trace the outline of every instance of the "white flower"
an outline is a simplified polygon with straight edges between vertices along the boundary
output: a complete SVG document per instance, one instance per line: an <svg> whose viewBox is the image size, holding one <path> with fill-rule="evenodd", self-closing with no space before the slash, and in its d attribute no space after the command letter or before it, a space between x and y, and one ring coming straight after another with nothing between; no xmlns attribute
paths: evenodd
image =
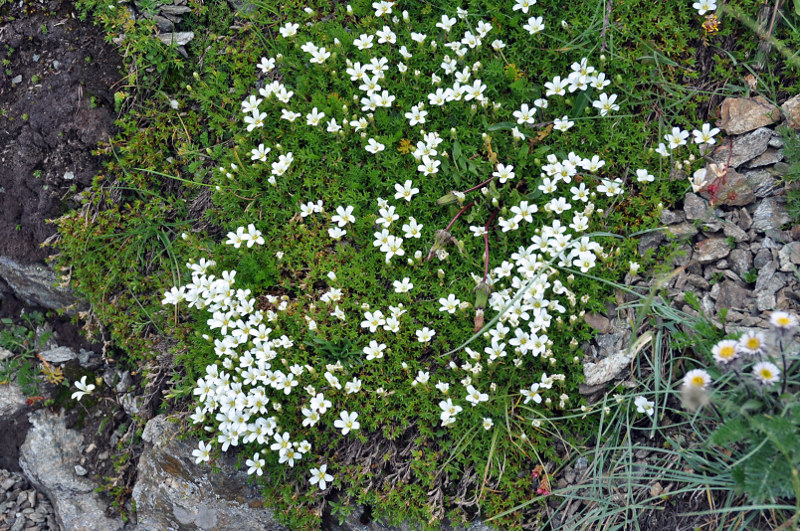
<svg viewBox="0 0 800 531"><path fill-rule="evenodd" d="M513 112L513 115L516 119L518 124L532 124L535 122L534 115L536 111L535 107L531 109L527 103L523 103L519 110Z"/></svg>
<svg viewBox="0 0 800 531"><path fill-rule="evenodd" d="M713 11L717 9L716 0L700 0L693 3L692 7L697 10L698 14L702 16L706 14L706 12Z"/></svg>
<svg viewBox="0 0 800 531"><path fill-rule="evenodd" d="M570 120L566 115L561 118L555 118L553 125L554 129L564 132L571 128L574 124L574 122Z"/></svg>
<svg viewBox="0 0 800 531"><path fill-rule="evenodd" d="M636 169L637 178L637 182L653 182L655 177L651 174L645 169Z"/></svg>
<svg viewBox="0 0 800 531"><path fill-rule="evenodd" d="M263 467L265 464L265 459L261 458L258 452L256 452L252 459L247 459L246 464L249 468L247 474L251 475L255 473L259 476L263 475Z"/></svg>
<svg viewBox="0 0 800 531"><path fill-rule="evenodd" d="M347 231L338 227L333 227L328 229L328 233L330 237L336 241L342 240L340 239L347 234Z"/></svg>
<svg viewBox="0 0 800 531"><path fill-rule="evenodd" d="M682 130L678 127L673 127L671 132L663 136L666 141L670 150L674 150L678 147L686 144L686 140L689 135L689 131Z"/></svg>
<svg viewBox="0 0 800 531"><path fill-rule="evenodd" d="M367 355L366 360L370 361L374 359L380 359L384 357L383 351L388 347L384 344L373 340L371 340L369 346L363 348L363 352Z"/></svg>
<svg viewBox="0 0 800 531"><path fill-rule="evenodd" d="M456 298L456 296L451 293L446 299L443 297L439 299L439 303L441 306L439 309L440 312L455 313L458 308L458 306L462 302Z"/></svg>
<svg viewBox="0 0 800 531"><path fill-rule="evenodd" d="M764 385L771 385L779 381L780 377L780 371L777 366L770 362L764 361L754 365L752 370L753 374L758 381Z"/></svg>
<svg viewBox="0 0 800 531"><path fill-rule="evenodd" d="M432 339L435 334L435 331L430 329L427 327L422 327L424 328L415 332L419 342L422 343L428 342Z"/></svg>
<svg viewBox="0 0 800 531"><path fill-rule="evenodd" d="M393 283L394 289L396 293L404 293L408 292L413 289L413 285L408 277L404 277L403 279L399 281L395 280Z"/></svg>
<svg viewBox="0 0 800 531"><path fill-rule="evenodd" d="M709 123L704 123L701 130L693 130L692 133L694 136L694 142L697 144L707 144L712 145L716 143L716 139L713 137L720 132L720 128L714 128L712 129Z"/></svg>
<svg viewBox="0 0 800 531"><path fill-rule="evenodd" d="M377 1L372 3L372 6L375 11L375 16L380 17L385 14L389 15L392 14L392 8L396 2L388 1Z"/></svg>
<svg viewBox="0 0 800 531"><path fill-rule="evenodd" d="M456 23L458 21L454 18L451 18L446 15L441 15L441 21L436 24L436 27L443 29L445 32L449 32Z"/></svg>
<svg viewBox="0 0 800 531"><path fill-rule="evenodd" d="M396 191L395 195L395 199L404 199L408 202L410 202L414 195L419 194L419 189L414 187L413 186L413 182L410 180L406 180L402 186L398 182L394 186Z"/></svg>
<svg viewBox="0 0 800 531"><path fill-rule="evenodd" d="M72 399L76 399L79 401L85 395L90 395L96 387L94 384L87 384L86 381L87 376L83 376L80 381L73 382L78 391L74 392L71 396Z"/></svg>
<svg viewBox="0 0 800 531"><path fill-rule="evenodd" d="M637 412L641 413L645 413L651 417L654 413L654 402L649 401L648 399L643 396L639 396L635 398L634 403L637 408Z"/></svg>
<svg viewBox="0 0 800 531"><path fill-rule="evenodd" d="M265 74L269 73L275 66L275 58L270 58L262 57L257 67Z"/></svg>
<svg viewBox="0 0 800 531"><path fill-rule="evenodd" d="M514 169L514 165L505 165L498 163L496 169L492 174L492 176L498 178L499 182L502 184L515 177Z"/></svg>
<svg viewBox="0 0 800 531"><path fill-rule="evenodd" d="M427 155L423 155L421 163L418 167L418 171L426 175L430 175L438 173L438 169L441 164L441 161L431 158Z"/></svg>
<svg viewBox="0 0 800 531"><path fill-rule="evenodd" d="M537 3L537 0L516 0L516 2L512 9L514 11L522 10L522 13L527 14L529 10L529 8Z"/></svg>
<svg viewBox="0 0 800 531"><path fill-rule="evenodd" d="M369 153L376 154L384 150L385 149L385 145L379 142L372 138L368 138L368 144L365 148Z"/></svg>
<svg viewBox="0 0 800 531"><path fill-rule="evenodd" d="M318 468L314 468L310 469L311 477L309 481L311 485L318 485L321 491L326 490L327 484L333 481L334 477L331 475L326 473L327 469L327 464L323 464Z"/></svg>
<svg viewBox="0 0 800 531"><path fill-rule="evenodd" d="M472 385L468 385L466 389L467 393L466 400L471 403L474 408L479 402L485 402L489 400L488 394L482 393L478 390Z"/></svg>
<svg viewBox="0 0 800 531"><path fill-rule="evenodd" d="M601 93L598 98L598 100L593 101L593 107L597 108L601 116L606 116L608 112L613 111L618 111L620 106L614 103L618 95L614 94L610 96L604 93Z"/></svg>
<svg viewBox="0 0 800 531"><path fill-rule="evenodd" d="M350 206L345 207L343 206L338 206L336 210L337 214L331 217L331 221L337 223L339 227L343 227L350 223L354 223L356 218L352 214L354 207Z"/></svg>
<svg viewBox="0 0 800 531"><path fill-rule="evenodd" d="M442 426L446 426L455 422L455 416L463 410L459 405L454 405L451 398L446 399L448 400L440 401L439 406L442 410L440 417L442 422Z"/></svg>
<svg viewBox="0 0 800 531"><path fill-rule="evenodd" d="M351 430L354 431L359 429L360 423L356 420L359 414L355 412L349 413L346 411L342 411L340 415L340 419L337 419L334 423L334 427L342 430L342 435L347 435Z"/></svg>
<svg viewBox="0 0 800 531"><path fill-rule="evenodd" d="M352 42L359 50L363 50L368 49L373 47L373 42L374 36L366 34L362 34Z"/></svg>
<svg viewBox="0 0 800 531"><path fill-rule="evenodd" d="M705 389L710 385L712 381L711 377L707 371L702 369L696 369L687 372L684 377L682 384L684 388L690 388Z"/></svg>
<svg viewBox="0 0 800 531"><path fill-rule="evenodd" d="M197 449L193 450L192 455L195 459L195 463L199 464L203 462L208 462L210 459L210 452L212 448L210 443L208 444L202 441L200 441Z"/></svg>
<svg viewBox="0 0 800 531"><path fill-rule="evenodd" d="M525 25L523 25L523 29L527 31L532 35L537 33L545 29L545 25L543 21L543 17L539 16L540 17L530 17Z"/></svg>
<svg viewBox="0 0 800 531"><path fill-rule="evenodd" d="M283 38L288 38L296 35L299 27L299 24L288 22L278 30Z"/></svg>
<svg viewBox="0 0 800 531"><path fill-rule="evenodd" d="M493 427L493 421L492 419L488 417L484 417L482 422L483 428L487 431Z"/></svg>

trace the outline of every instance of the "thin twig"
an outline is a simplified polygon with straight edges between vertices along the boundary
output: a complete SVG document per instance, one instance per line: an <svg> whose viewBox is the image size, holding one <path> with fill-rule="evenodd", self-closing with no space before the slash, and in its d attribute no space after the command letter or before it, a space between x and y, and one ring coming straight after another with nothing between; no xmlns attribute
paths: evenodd
<svg viewBox="0 0 800 531"><path fill-rule="evenodd" d="M600 51L601 55L605 51L606 45L606 35L610 20L611 12L612 10L613 0L608 0L606 7L606 12L604 17L603 26L601 33L601 37L602 43Z"/></svg>

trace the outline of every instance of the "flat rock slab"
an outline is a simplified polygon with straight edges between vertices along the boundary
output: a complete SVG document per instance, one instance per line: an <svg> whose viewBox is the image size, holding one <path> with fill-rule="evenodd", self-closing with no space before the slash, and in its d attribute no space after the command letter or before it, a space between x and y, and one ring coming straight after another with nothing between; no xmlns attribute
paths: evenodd
<svg viewBox="0 0 800 531"><path fill-rule="evenodd" d="M777 197L768 197L761 202L753 214L753 223L752 227L758 232L764 232L777 229L791 220L785 208L785 200Z"/></svg>
<svg viewBox="0 0 800 531"><path fill-rule="evenodd" d="M19 386L12 382L12 383L0 385L0 418L13 415L26 406L26 399Z"/></svg>
<svg viewBox="0 0 800 531"><path fill-rule="evenodd" d="M149 444L142 454L138 466L137 481L133 490L133 497L136 502L138 524L137 531L192 530L247 530L282 531L286 529L275 520L273 510L264 507L262 495L256 485L248 481L248 475L236 465L236 460L229 454L223 454L221 458L216 459L214 465L220 468L220 473L213 473L208 465L196 465L191 452L197 448L197 441L192 439L178 441L179 424L174 424L165 416L161 415L149 420L141 437Z"/></svg>
<svg viewBox="0 0 800 531"><path fill-rule="evenodd" d="M732 250L730 245L723 238L711 238L698 242L695 246L695 258L702 264L706 264L714 262L728 256Z"/></svg>
<svg viewBox="0 0 800 531"><path fill-rule="evenodd" d="M116 531L123 528L123 522L118 518L110 518L105 515L107 504L103 503L99 496L94 490L98 485L86 478L78 476L75 471L75 465L79 462L84 436L73 430L67 429L64 417L45 410L39 410L30 414L29 419L31 426L24 444L20 450L20 465L27 479L48 497L54 507L58 522L64 531Z"/></svg>
<svg viewBox="0 0 800 531"><path fill-rule="evenodd" d="M77 302L76 298L68 288L59 287L57 278L54 272L48 267L36 264L30 265L23 265L8 257L0 256L0 276L9 286L19 298L29 304L55 310L60 310L71 306Z"/></svg>
<svg viewBox="0 0 800 531"><path fill-rule="evenodd" d="M78 358L79 354L67 347L59 346L39 353L39 356L46 361L50 363L64 363L72 360Z"/></svg>
<svg viewBox="0 0 800 531"><path fill-rule="evenodd" d="M729 135L740 135L759 128L773 124L781 118L781 110L761 96L753 98L725 98L720 107L721 120L716 124Z"/></svg>
<svg viewBox="0 0 800 531"><path fill-rule="evenodd" d="M713 151L711 156L715 163L724 167L737 168L745 163L755 159L765 153L768 147L769 142L773 134L773 129L762 127L742 136L734 138L729 138ZM733 145L731 149L731 142Z"/></svg>

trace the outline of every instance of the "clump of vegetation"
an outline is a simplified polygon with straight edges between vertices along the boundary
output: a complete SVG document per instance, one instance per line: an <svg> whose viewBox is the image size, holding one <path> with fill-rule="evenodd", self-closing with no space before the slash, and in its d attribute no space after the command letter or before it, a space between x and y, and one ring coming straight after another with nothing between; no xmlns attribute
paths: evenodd
<svg viewBox="0 0 800 531"><path fill-rule="evenodd" d="M587 404L580 395L582 345L593 333L583 319L586 312L604 313L623 277L649 274L662 255L639 255L634 233L657 227L660 208L679 202L691 183L670 177L673 167L690 174L702 164L699 146L714 143L717 131L693 115L710 97L682 86L701 74L692 68L694 47L737 31L709 14L713 6L617 5L612 19L602 3L566 5L558 19L537 3L477 1L446 9L359 0L350 5L286 2L279 12L268 4L239 12L235 26L225 5L196 5L187 22L205 29L188 47L189 61L151 37L153 23L93 1L82 2L115 34L125 33L130 86L121 87L114 104L122 112L120 137L104 148L111 161L88 195L87 207L60 220L62 252L76 285L94 304L90 324L104 323L128 356L154 372L172 371L171 407L194 408L197 462L212 462L219 451L238 450L243 464L295 528L316 525L330 492L374 506L379 514L431 523L483 515L502 527L518 528L552 492L553 478L591 434L607 435L609 417L632 427L659 423L663 382L646 379L613 403ZM149 345L153 335L174 337L177 366L160 367ZM737 55L718 55L709 79L726 79ZM642 306L641 323L653 309Z"/></svg>

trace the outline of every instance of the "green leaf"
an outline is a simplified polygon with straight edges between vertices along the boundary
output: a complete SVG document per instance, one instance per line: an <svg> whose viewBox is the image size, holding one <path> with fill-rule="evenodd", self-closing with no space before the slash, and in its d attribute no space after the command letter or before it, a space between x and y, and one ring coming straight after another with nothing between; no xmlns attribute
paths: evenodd
<svg viewBox="0 0 800 531"><path fill-rule="evenodd" d="M729 420L717 428L710 436L710 441L717 446L728 447L739 442L747 437L749 430L748 426L743 419L737 418Z"/></svg>
<svg viewBox="0 0 800 531"><path fill-rule="evenodd" d="M488 127L487 130L491 132L501 130L510 130L517 126L517 124L512 122L499 122Z"/></svg>
<svg viewBox="0 0 800 531"><path fill-rule="evenodd" d="M459 142L457 140L454 142L452 154L453 155L453 159L456 160L460 158L462 153L461 147Z"/></svg>
<svg viewBox="0 0 800 531"><path fill-rule="evenodd" d="M586 91L582 91L577 97L570 116L572 119L579 118L582 114L589 102L589 98L586 93Z"/></svg>
<svg viewBox="0 0 800 531"><path fill-rule="evenodd" d="M519 158L524 159L529 153L529 145L525 142L520 149L518 154Z"/></svg>
<svg viewBox="0 0 800 531"><path fill-rule="evenodd" d="M800 0L794 0L794 5L795 11L797 15L800 15Z"/></svg>

